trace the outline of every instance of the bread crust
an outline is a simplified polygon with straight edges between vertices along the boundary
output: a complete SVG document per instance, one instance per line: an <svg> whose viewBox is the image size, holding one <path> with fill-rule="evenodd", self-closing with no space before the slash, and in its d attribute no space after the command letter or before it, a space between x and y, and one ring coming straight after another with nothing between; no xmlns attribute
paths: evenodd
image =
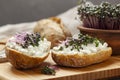
<svg viewBox="0 0 120 80"><path fill-rule="evenodd" d="M55 17L51 17L47 19L43 19L37 22L37 24L34 29L35 34L36 32L40 33L41 36L46 38L46 39L52 43L51 46L51 48L58 45L60 41L62 41L66 39L67 37L71 37L72 36L70 32L63 24L60 18Z"/></svg>
<svg viewBox="0 0 120 80"><path fill-rule="evenodd" d="M52 52L52 57L53 59L58 65L70 67L82 67L97 63L99 63L106 60L111 56L112 52L112 51L111 47L107 47L109 48L96 52L98 53L85 54L87 53L81 54L77 53L79 54L64 54L66 53L62 54L58 54L54 52Z"/></svg>
<svg viewBox="0 0 120 80"><path fill-rule="evenodd" d="M60 25L59 27L61 28L66 38L67 37L71 37L71 33L70 32L65 26L62 22L60 18L54 17L50 17L52 18L48 18L54 21Z"/></svg>
<svg viewBox="0 0 120 80"><path fill-rule="evenodd" d="M8 47L5 48L6 54L6 55L9 61L15 68L20 69L26 69L36 67L38 66L48 57L49 53L47 53L43 56L42 57L30 56L22 53L14 49L12 49Z"/></svg>

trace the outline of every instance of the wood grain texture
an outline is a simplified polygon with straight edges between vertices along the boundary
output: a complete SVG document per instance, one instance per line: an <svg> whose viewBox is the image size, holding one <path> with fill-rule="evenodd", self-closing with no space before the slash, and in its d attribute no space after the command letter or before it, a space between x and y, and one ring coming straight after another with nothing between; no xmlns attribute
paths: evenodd
<svg viewBox="0 0 120 80"><path fill-rule="evenodd" d="M58 69L55 76L49 75L45 75L40 73L40 69L39 68L35 68L30 70L18 70L13 67L9 62L3 63L0 64L0 80L39 80L43 79L50 80L89 80L100 79L110 77L120 76L120 58L118 57L111 57L111 58L104 62L97 64L89 66L82 68L72 68L57 66L59 67L59 71ZM48 63L52 63L50 64L56 65L53 61L50 55L45 62L42 64Z"/></svg>
<svg viewBox="0 0 120 80"><path fill-rule="evenodd" d="M55 76L49 75L45 75L40 73L40 68L36 68L29 70L18 70L13 67L9 62L4 63L0 63L0 80L39 80L43 79L50 80L90 80L99 79L111 77L120 76L120 56L114 56L112 57L106 61L101 63L92 65L82 68L70 68L66 67L58 66L59 67L59 71L58 69ZM53 60L52 61L51 54L43 64L49 63L53 65L56 65ZM1 51L4 47L4 45L1 45L0 48Z"/></svg>

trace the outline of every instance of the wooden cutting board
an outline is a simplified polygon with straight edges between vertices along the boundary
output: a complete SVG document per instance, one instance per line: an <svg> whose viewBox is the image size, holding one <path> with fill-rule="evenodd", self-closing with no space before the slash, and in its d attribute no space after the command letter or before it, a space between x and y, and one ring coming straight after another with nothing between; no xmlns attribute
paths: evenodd
<svg viewBox="0 0 120 80"><path fill-rule="evenodd" d="M51 75L45 75L40 73L40 68L36 68L28 70L18 70L13 67L9 62L4 63L0 63L0 80L44 80L42 79L51 80L90 80L99 79L111 77L120 76L120 56L114 56L110 58L106 61L98 64L91 65L83 68L71 68L58 66L59 68L60 69L56 71L56 75L55 76ZM53 65L56 65L52 59L50 55L43 63L44 64L49 63ZM0 45L0 50L4 48L4 46L2 45ZM5 41L4 39L3 42Z"/></svg>
<svg viewBox="0 0 120 80"><path fill-rule="evenodd" d="M40 73L40 69L39 68L35 68L30 70L18 70L13 67L9 62L4 63L0 63L0 80L41 80L45 79L50 80L91 80L104 78L111 77L120 76L120 57L111 57L111 58L104 62L97 64L96 64L82 68L73 68L63 67L57 66L59 67L59 71L58 69L55 76L53 75L45 75ZM51 63L51 64L55 65L55 64L52 59L50 55L45 62L43 64L47 63Z"/></svg>

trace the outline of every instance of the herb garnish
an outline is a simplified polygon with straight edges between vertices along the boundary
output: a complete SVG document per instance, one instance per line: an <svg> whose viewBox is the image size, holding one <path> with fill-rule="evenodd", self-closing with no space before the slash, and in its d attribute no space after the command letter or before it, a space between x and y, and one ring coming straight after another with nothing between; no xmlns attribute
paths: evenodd
<svg viewBox="0 0 120 80"><path fill-rule="evenodd" d="M105 41L99 40L96 38L90 36L86 34L87 35L79 34L78 35L78 39L70 38L67 39L65 45L66 48L70 46L72 46L71 50L76 49L79 51L82 47L80 46L85 45L86 45L86 46L91 43L95 43L96 47L98 47L100 42L101 43L103 44L104 42ZM63 49L62 45L59 50L63 50Z"/></svg>
<svg viewBox="0 0 120 80"><path fill-rule="evenodd" d="M62 45L59 49L59 50L63 50L63 49Z"/></svg>
<svg viewBox="0 0 120 80"><path fill-rule="evenodd" d="M38 43L40 40L40 35L37 33L33 34L27 34L25 38L24 37L25 43L23 44L21 44L23 48L26 48L30 45L34 46L38 46L39 44Z"/></svg>
<svg viewBox="0 0 120 80"><path fill-rule="evenodd" d="M55 73L55 68L50 66L45 66L41 69L41 73L51 75L55 75L56 71Z"/></svg>
<svg viewBox="0 0 120 80"><path fill-rule="evenodd" d="M22 32L24 33L19 33L15 35L15 42L20 45L24 48L26 48L30 45L34 46L38 46L40 44L38 43L41 39L42 41L40 34L38 33L32 33Z"/></svg>

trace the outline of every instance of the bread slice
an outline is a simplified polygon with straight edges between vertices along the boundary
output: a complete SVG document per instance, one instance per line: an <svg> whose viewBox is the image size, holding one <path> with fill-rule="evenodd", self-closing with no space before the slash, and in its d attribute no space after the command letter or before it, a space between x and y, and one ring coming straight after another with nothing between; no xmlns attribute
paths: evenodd
<svg viewBox="0 0 120 80"><path fill-rule="evenodd" d="M5 51L7 58L9 61L15 68L20 69L26 69L36 67L38 66L48 57L51 45L51 42L49 41L45 38L41 38L41 36L37 33L21 32L23 33L18 33L14 36L10 38L7 42L5 47Z"/></svg>
<svg viewBox="0 0 120 80"><path fill-rule="evenodd" d="M89 53L91 54L84 53L80 54L82 53L74 54L67 54L63 53L63 54L53 51L52 52L52 57L53 59L58 65L70 67L82 67L97 63L99 63L106 60L111 56L112 52L112 51L111 47L107 47L109 48L103 49L95 53Z"/></svg>
<svg viewBox="0 0 120 80"><path fill-rule="evenodd" d="M7 47L5 48L6 52L6 55L9 61L15 68L20 69L26 69L36 67L38 66L48 57L49 53L49 52L44 53L42 56L33 56L27 55L14 49Z"/></svg>

